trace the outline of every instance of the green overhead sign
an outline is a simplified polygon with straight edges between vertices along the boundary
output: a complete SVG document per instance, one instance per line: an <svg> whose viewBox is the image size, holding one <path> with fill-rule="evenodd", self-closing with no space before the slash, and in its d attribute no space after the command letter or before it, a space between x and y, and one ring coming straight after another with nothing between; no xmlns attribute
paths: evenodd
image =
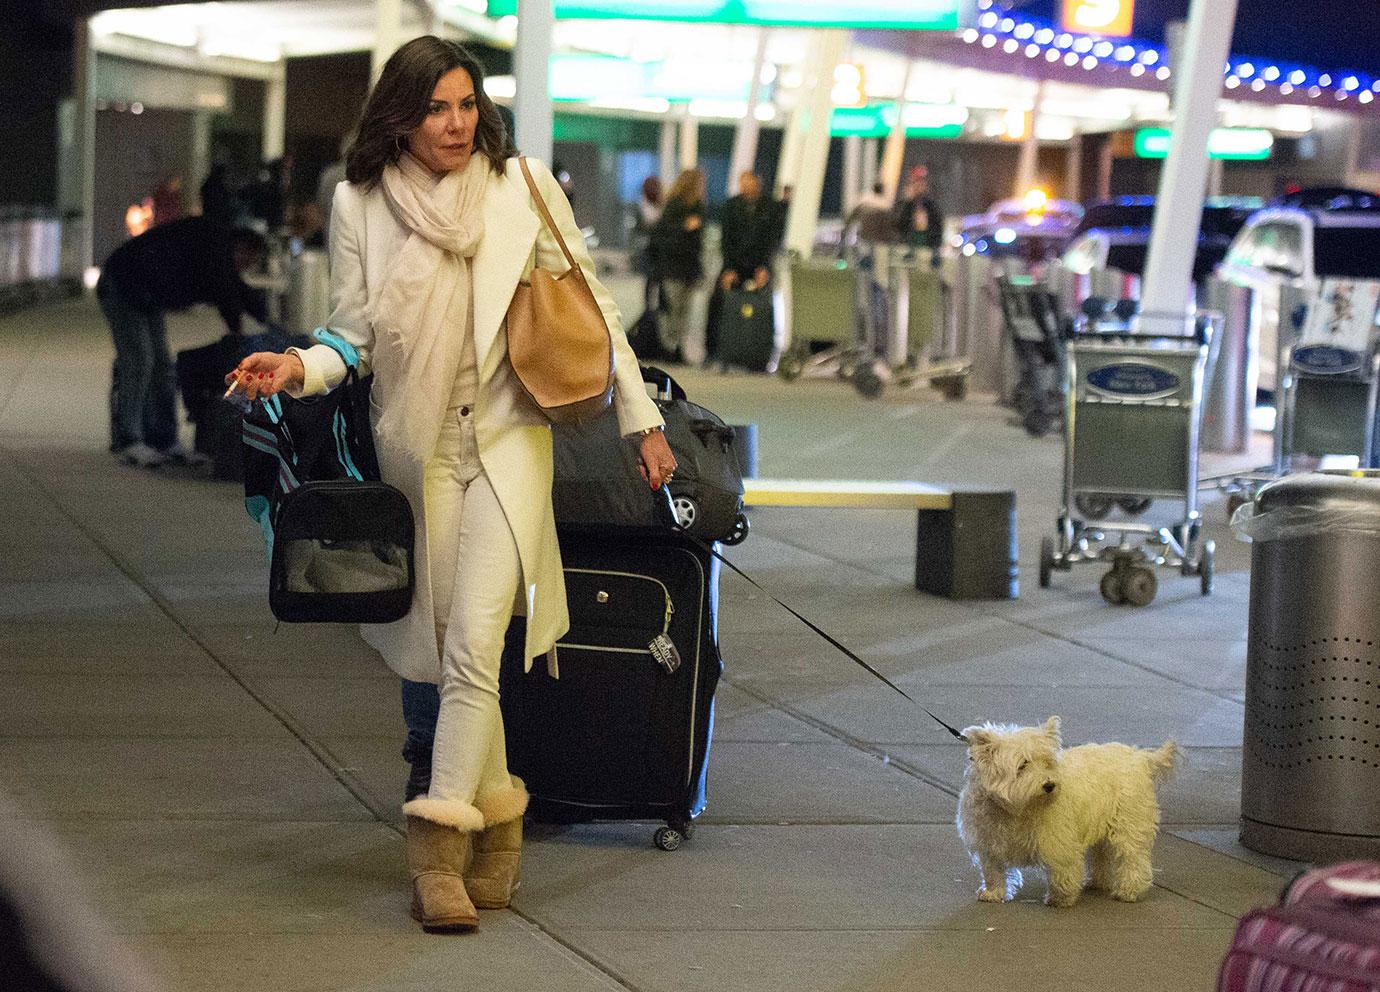
<svg viewBox="0 0 1380 992"><path fill-rule="evenodd" d="M1270 157L1274 139L1270 130L1255 128L1214 128L1209 136L1209 158L1228 160L1266 160ZM1167 157L1171 141L1171 131L1163 128L1143 128L1136 131L1134 138L1134 149L1137 157L1151 159L1162 159Z"/></svg>
<svg viewBox="0 0 1380 992"><path fill-rule="evenodd" d="M889 103L858 107L837 107L831 112L830 133L835 136L883 137L890 133L896 121L896 104ZM947 139L960 137L968 115L965 108L945 105L908 104L905 113L906 135L910 137Z"/></svg>
<svg viewBox="0 0 1380 992"><path fill-rule="evenodd" d="M555 17L565 19L632 19L734 24L781 25L813 27L876 28L953 31L963 26L962 11L969 5L963 0L867 0L846 4L833 0L555 0ZM517 14L518 0L488 0L488 13L492 18Z"/></svg>

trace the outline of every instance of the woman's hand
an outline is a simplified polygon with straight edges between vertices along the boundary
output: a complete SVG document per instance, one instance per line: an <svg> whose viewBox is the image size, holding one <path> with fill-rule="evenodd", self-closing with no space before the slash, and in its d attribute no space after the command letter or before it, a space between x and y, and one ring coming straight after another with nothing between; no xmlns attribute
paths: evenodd
<svg viewBox="0 0 1380 992"><path fill-rule="evenodd" d="M662 484L670 481L677 466L677 462L667 442L663 431L657 430L643 436L640 443L639 462L639 472L649 484L652 490L659 490Z"/></svg>
<svg viewBox="0 0 1380 992"><path fill-rule="evenodd" d="M249 400L266 397L287 389L301 389L304 384L305 370L302 361L297 355L289 353L257 352L246 357L225 379L227 386L233 385L236 391Z"/></svg>

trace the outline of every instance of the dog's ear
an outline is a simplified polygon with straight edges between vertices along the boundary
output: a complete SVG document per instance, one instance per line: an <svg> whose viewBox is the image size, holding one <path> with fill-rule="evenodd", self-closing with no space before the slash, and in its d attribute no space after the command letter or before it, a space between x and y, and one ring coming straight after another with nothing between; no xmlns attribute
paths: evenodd
<svg viewBox="0 0 1380 992"><path fill-rule="evenodd" d="M1062 742L1061 734L1060 730L1061 726L1061 720L1059 716L1051 716L1044 724L1042 729L1045 736L1052 742L1053 746L1057 748L1061 746Z"/></svg>
<svg viewBox="0 0 1380 992"><path fill-rule="evenodd" d="M963 730L962 734L970 749L990 744L994 736L991 730L982 726L971 726Z"/></svg>

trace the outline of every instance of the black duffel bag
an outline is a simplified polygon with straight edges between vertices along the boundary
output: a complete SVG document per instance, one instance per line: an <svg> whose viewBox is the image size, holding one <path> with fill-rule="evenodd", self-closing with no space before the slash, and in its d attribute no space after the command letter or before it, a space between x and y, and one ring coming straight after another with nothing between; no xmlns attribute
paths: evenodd
<svg viewBox="0 0 1380 992"><path fill-rule="evenodd" d="M638 446L620 438L617 417L612 409L583 424L553 426L555 472L553 498L556 521L560 526L664 528L676 523L698 539L735 544L745 539L749 525L743 510L743 486L733 428L709 410L688 400L682 387L665 371L651 366L641 366L643 381L658 387L655 400L666 423L666 438L679 464L668 487L675 521L668 521L664 494L653 493L638 472Z"/></svg>
<svg viewBox="0 0 1380 992"><path fill-rule="evenodd" d="M318 329L313 338L336 349L347 364L347 379L328 394L297 400L280 393L255 403L243 419L246 509L262 528L270 556L269 604L276 618L288 622L388 623L401 619L410 610L415 582L415 519L405 495L381 481L368 414L369 379L357 378L358 355L346 341L329 331Z"/></svg>

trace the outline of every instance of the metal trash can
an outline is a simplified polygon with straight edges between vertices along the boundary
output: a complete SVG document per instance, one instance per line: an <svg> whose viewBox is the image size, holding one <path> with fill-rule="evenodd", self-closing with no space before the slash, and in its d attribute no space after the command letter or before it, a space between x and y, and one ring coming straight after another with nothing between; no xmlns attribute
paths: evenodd
<svg viewBox="0 0 1380 992"><path fill-rule="evenodd" d="M1380 471L1312 473L1287 477L1263 488L1234 518L1234 528L1253 541L1243 749L1241 843L1265 854L1318 862L1380 855Z"/></svg>

